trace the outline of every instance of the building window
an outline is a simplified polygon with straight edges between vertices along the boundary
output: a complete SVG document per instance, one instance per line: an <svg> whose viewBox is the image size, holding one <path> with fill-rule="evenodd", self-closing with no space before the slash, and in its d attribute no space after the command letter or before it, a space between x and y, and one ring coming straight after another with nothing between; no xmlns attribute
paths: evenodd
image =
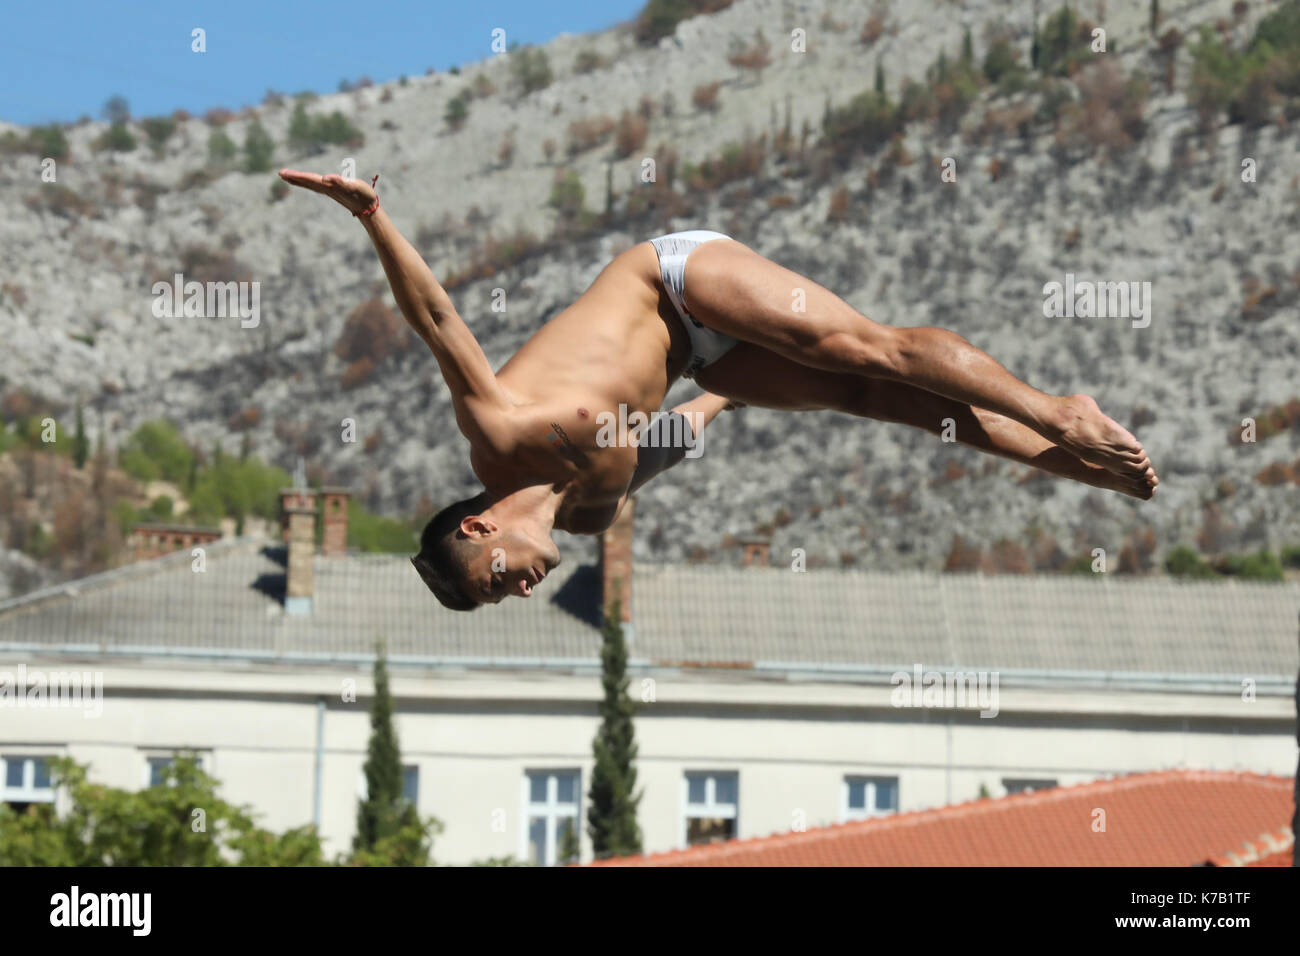
<svg viewBox="0 0 1300 956"><path fill-rule="evenodd" d="M0 791L0 801L19 813L26 811L33 804L53 804L55 797L46 757L9 754L0 757L0 768L3 787Z"/></svg>
<svg viewBox="0 0 1300 956"><path fill-rule="evenodd" d="M851 776L845 778L844 791L844 808L843 819L849 821L890 814L899 812L898 778Z"/></svg>
<svg viewBox="0 0 1300 956"><path fill-rule="evenodd" d="M404 765L402 769L402 784L403 798L413 806L419 807L419 767L415 765Z"/></svg>
<svg viewBox="0 0 1300 956"><path fill-rule="evenodd" d="M694 845L721 842L737 836L738 807L738 775L733 772L692 772L685 775L685 841L687 845Z"/></svg>
<svg viewBox="0 0 1300 956"><path fill-rule="evenodd" d="M1058 786L1058 781L1054 779L1022 778L1004 778L1002 782L1007 794L1029 793L1040 790L1051 789Z"/></svg>
<svg viewBox="0 0 1300 956"><path fill-rule="evenodd" d="M578 771L527 771L525 779L526 860L532 864L550 866L575 860L578 835L580 776Z"/></svg>
<svg viewBox="0 0 1300 956"><path fill-rule="evenodd" d="M145 775L145 787L151 787L163 785L167 779L168 771L180 752L169 753L157 752L146 754ZM208 753L193 754L197 759L199 769L204 772L209 772Z"/></svg>

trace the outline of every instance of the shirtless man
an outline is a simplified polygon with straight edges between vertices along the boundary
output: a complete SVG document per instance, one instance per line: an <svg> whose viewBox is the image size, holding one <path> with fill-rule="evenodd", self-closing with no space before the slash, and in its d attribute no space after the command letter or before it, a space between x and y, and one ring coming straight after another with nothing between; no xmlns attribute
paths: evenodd
<svg viewBox="0 0 1300 956"><path fill-rule="evenodd" d="M561 559L551 531L593 535L608 528L637 487L686 456L686 450L607 441L600 424L621 407L650 416L658 411L671 384L685 374L708 392L675 410L692 424L692 433L734 402L787 410L830 409L941 433L950 418L958 441L1057 475L1148 500L1159 482L1141 444L1085 395L1051 396L1020 382L995 361L952 332L936 328L897 328L870 321L830 291L716 232L686 232L641 243L615 257L576 302L543 325L497 373L422 258L387 217L370 182L282 169L285 182L328 196L358 217L376 248L401 312L434 354L450 391L459 428L470 444L470 463L485 490L438 512L425 527L414 565L442 605L465 611L512 596L528 597Z"/></svg>

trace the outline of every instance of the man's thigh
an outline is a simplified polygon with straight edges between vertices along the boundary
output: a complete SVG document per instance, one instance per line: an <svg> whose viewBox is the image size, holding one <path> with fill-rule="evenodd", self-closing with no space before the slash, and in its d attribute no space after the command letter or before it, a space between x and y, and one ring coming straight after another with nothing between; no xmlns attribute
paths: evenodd
<svg viewBox="0 0 1300 956"><path fill-rule="evenodd" d="M852 412L861 403L863 390L871 387L872 380L850 374L827 372L804 365L748 342L740 342L717 361L698 372L695 377L696 384L710 392L754 406L786 410L804 410L827 409Z"/></svg>
<svg viewBox="0 0 1300 956"><path fill-rule="evenodd" d="M686 265L684 296L688 310L700 323L739 340L752 343L801 364L828 371L875 375L886 372L898 330L871 321L823 286L770 260L734 240L718 240L702 244L692 251Z"/></svg>

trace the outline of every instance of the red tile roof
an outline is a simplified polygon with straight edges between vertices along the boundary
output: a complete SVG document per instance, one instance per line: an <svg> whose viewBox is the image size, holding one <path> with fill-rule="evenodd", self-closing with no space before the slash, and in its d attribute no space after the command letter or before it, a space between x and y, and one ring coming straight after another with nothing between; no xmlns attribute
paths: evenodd
<svg viewBox="0 0 1300 956"><path fill-rule="evenodd" d="M1260 834L1278 834L1292 815L1293 779L1244 773L1182 770L1146 773L902 814L798 832L713 844L653 855L601 861L600 865L702 866L1189 866L1225 856L1224 848L1260 840ZM1094 819L1099 823L1104 810L1104 831L1094 829Z"/></svg>
<svg viewBox="0 0 1300 956"><path fill-rule="evenodd" d="M1216 866L1287 867L1291 867L1294 848L1294 834L1289 826L1280 829L1264 833L1253 839L1248 840L1237 848L1213 860Z"/></svg>

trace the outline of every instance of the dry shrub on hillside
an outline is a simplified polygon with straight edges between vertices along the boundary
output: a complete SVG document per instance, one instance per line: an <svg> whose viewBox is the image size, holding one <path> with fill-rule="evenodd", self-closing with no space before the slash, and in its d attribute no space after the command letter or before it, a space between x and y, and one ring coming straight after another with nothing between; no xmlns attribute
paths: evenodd
<svg viewBox="0 0 1300 956"><path fill-rule="evenodd" d="M648 123L644 117L626 110L620 117L615 132L615 155L620 158L625 158L640 150L644 145L648 132Z"/></svg>
<svg viewBox="0 0 1300 956"><path fill-rule="evenodd" d="M371 298L358 305L346 319L334 348L335 355L344 360L355 363L362 359L369 359L376 366L391 355L404 349L409 341L408 331L403 319L378 298Z"/></svg>
<svg viewBox="0 0 1300 956"><path fill-rule="evenodd" d="M692 93L692 103L697 110L712 112L718 109L717 97L721 86L720 82L698 85Z"/></svg>
<svg viewBox="0 0 1300 956"><path fill-rule="evenodd" d="M1115 60L1105 59L1081 69L1075 77L1080 96L1079 102L1066 105L1063 112L1063 124L1057 135L1062 145L1108 154L1126 150L1142 139L1146 132L1147 82L1140 76L1127 76Z"/></svg>
<svg viewBox="0 0 1300 956"><path fill-rule="evenodd" d="M251 406L230 416L226 423L228 430L238 432L246 431L256 427L261 422L261 412L259 407Z"/></svg>
<svg viewBox="0 0 1300 956"><path fill-rule="evenodd" d="M198 244L192 244L182 249L179 265L186 282L192 281L220 283L250 281L252 277L251 270L239 261L227 250L214 250ZM154 279L156 281L171 281L171 274Z"/></svg>
<svg viewBox="0 0 1300 956"><path fill-rule="evenodd" d="M341 385L344 390L349 390L358 387L368 381L376 365L369 357L363 357L353 362L346 368L341 377Z"/></svg>
<svg viewBox="0 0 1300 956"><path fill-rule="evenodd" d="M55 183L45 185L24 198L24 205L29 209L39 214L46 213L65 219L98 218L100 211L92 200L83 197L65 185Z"/></svg>
<svg viewBox="0 0 1300 956"><path fill-rule="evenodd" d="M738 39L732 40L727 60L729 64L736 68L753 72L757 77L761 77L762 71L772 63L771 45L761 30L756 30L752 43L746 43Z"/></svg>
<svg viewBox="0 0 1300 956"><path fill-rule="evenodd" d="M982 561L982 553L980 547L970 545L959 535L954 535L948 556L942 569L946 572L970 572L978 570Z"/></svg>
<svg viewBox="0 0 1300 956"><path fill-rule="evenodd" d="M864 24L859 36L860 42L869 47L875 43L884 33L885 25L883 16L878 12L873 12Z"/></svg>
<svg viewBox="0 0 1300 956"><path fill-rule="evenodd" d="M595 148L603 143L615 132L616 123L609 115L586 119L576 120L570 123L567 132L567 152L571 157Z"/></svg>

